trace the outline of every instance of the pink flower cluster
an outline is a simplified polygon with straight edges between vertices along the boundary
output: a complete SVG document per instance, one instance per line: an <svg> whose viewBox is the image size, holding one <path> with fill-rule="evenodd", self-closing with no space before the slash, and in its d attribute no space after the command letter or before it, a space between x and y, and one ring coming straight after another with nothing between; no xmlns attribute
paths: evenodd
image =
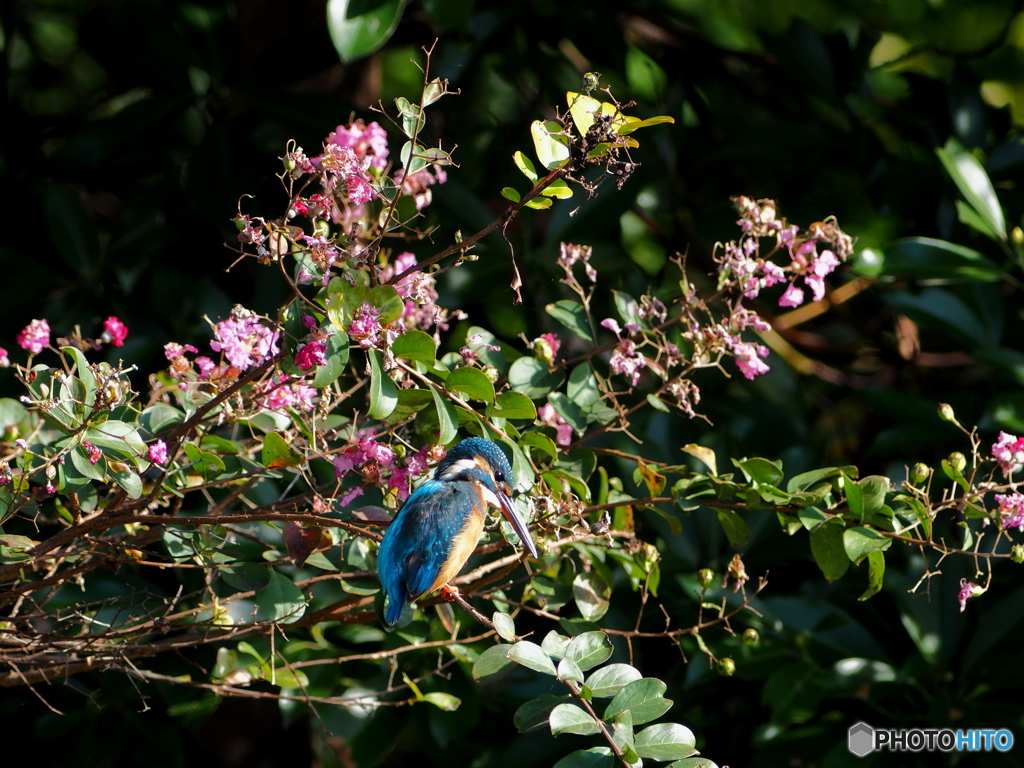
<svg viewBox="0 0 1024 768"><path fill-rule="evenodd" d="M33 354L37 354L43 350L50 342L50 337L51 331L46 319L41 320L35 319L16 336L17 344L23 349Z"/></svg>
<svg viewBox="0 0 1024 768"><path fill-rule="evenodd" d="M621 374L630 380L631 386L636 386L639 381L641 372L647 365L646 357L636 349L636 344L630 336L637 333L639 329L637 323L625 323L626 336L622 335L623 329L615 319L608 318L599 323L604 327L614 332L620 340L612 353L609 364L612 373Z"/></svg>
<svg viewBox="0 0 1024 768"><path fill-rule="evenodd" d="M168 452L166 443L162 440L157 440L148 446L147 457L153 464L162 465L168 461Z"/></svg>
<svg viewBox="0 0 1024 768"><path fill-rule="evenodd" d="M998 506L997 511L999 513L1002 529L1016 528L1020 531L1024 531L1024 494L1014 492L1007 495L995 494L994 498Z"/></svg>
<svg viewBox="0 0 1024 768"><path fill-rule="evenodd" d="M1001 431L997 440L992 446L991 451L992 455L1000 465L1005 476L1007 477L1024 467L1024 439Z"/></svg>
<svg viewBox="0 0 1024 768"><path fill-rule="evenodd" d="M417 210L421 210L430 204L432 200L432 193L429 187L435 184L444 184L447 180L447 174L441 166L428 166L406 177L403 169L399 169L394 176L394 181L400 186L401 195L412 195Z"/></svg>
<svg viewBox="0 0 1024 768"><path fill-rule="evenodd" d="M275 374L270 380L262 383L254 388L255 401L263 408L270 410L282 410L286 408L295 408L305 411L313 410L318 390L308 385L304 379L296 379L280 374Z"/></svg>
<svg viewBox="0 0 1024 768"><path fill-rule="evenodd" d="M232 365L243 371L255 364L259 364L269 357L278 353L279 332L270 330L255 316L247 310L236 306L229 318L214 325L215 340L210 343L212 350L222 352Z"/></svg>
<svg viewBox="0 0 1024 768"><path fill-rule="evenodd" d="M563 242L560 246L560 251L557 263L566 271L567 279L576 280L572 275L573 266L578 262L582 262L590 282L596 282L597 276L596 269L590 265L589 261L592 255L592 246L568 244Z"/></svg>
<svg viewBox="0 0 1024 768"><path fill-rule="evenodd" d="M110 316L104 322L104 329L103 340L106 342L118 347L122 346L128 334L129 330L126 325L115 316Z"/></svg>
<svg viewBox="0 0 1024 768"><path fill-rule="evenodd" d="M369 429L360 433L355 441L333 459L336 477L341 478L353 470L358 470L368 483L395 490L399 499L405 500L410 493L412 480L425 474L428 469L427 460L428 448L424 447L415 453L406 456L402 464L398 464L395 452L389 447L377 441L375 430ZM348 505L364 491L358 486L351 489L339 499L342 506Z"/></svg>
<svg viewBox="0 0 1024 768"><path fill-rule="evenodd" d="M164 354L170 363L169 370L172 377L176 379L187 378L191 373L199 380L207 380L213 376L217 368L213 360L206 356L197 356L192 362L186 357L186 353L196 354L198 350L194 346L187 344L183 345L175 342L170 342L164 345ZM186 384L182 383L178 386L184 390Z"/></svg>
<svg viewBox="0 0 1024 768"><path fill-rule="evenodd" d="M451 313L436 304L438 297L435 277L418 270L414 270L393 285L405 302L401 323L408 330L418 329L428 331L435 327L446 331L452 319L461 319L467 316L460 310ZM417 264L416 258L413 253L403 252L381 270L381 282L388 282L395 276L401 274Z"/></svg>
<svg viewBox="0 0 1024 768"><path fill-rule="evenodd" d="M796 282L801 279L815 301L822 300L825 292L824 278L853 253L853 241L833 221L817 222L802 234L797 226L787 224L786 219L778 218L774 202L770 200L754 200L741 196L733 199L741 218L737 222L743 233L739 242L732 241L721 247L719 288L734 282L746 298L753 299L764 289L788 280L789 284L779 299L779 306L796 307L805 302L805 292ZM789 255L789 265L783 266L759 256L761 238L775 238L773 253L783 250Z"/></svg>
<svg viewBox="0 0 1024 768"><path fill-rule="evenodd" d="M567 446L572 442L573 431L572 427L568 425L563 417L556 412L554 408L550 403L546 403L537 410L537 420L542 424L554 427L556 431L556 441L558 445Z"/></svg>
<svg viewBox="0 0 1024 768"><path fill-rule="evenodd" d="M986 591L983 587L968 581L965 579L961 579L961 588L958 594L958 600L960 608L960 612L964 611L966 607L966 603L968 599L982 594Z"/></svg>
<svg viewBox="0 0 1024 768"><path fill-rule="evenodd" d="M326 139L327 143L352 150L360 160L366 162L368 166L380 171L385 170L389 151L386 131L375 120L367 126L361 118L346 126L339 125Z"/></svg>

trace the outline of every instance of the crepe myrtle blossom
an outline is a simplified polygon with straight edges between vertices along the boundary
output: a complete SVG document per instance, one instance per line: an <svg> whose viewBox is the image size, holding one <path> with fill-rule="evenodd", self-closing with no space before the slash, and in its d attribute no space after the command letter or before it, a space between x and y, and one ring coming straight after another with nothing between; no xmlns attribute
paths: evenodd
<svg viewBox="0 0 1024 768"><path fill-rule="evenodd" d="M166 463L168 458L167 444L162 440L157 440L148 446L147 457L153 464L162 465Z"/></svg>
<svg viewBox="0 0 1024 768"><path fill-rule="evenodd" d="M356 205L375 199L376 195L371 186L371 179L366 170L369 164L368 160L361 160L351 148L325 143L323 155L313 161L322 173L321 184L326 192L335 190L340 183L345 189L349 200Z"/></svg>
<svg viewBox="0 0 1024 768"><path fill-rule="evenodd" d="M263 408L268 410L277 411L289 408L294 408L304 411L309 411L313 409L318 390L308 385L305 379L296 379L280 374L276 374L272 379L255 388L254 397L256 402Z"/></svg>
<svg viewBox="0 0 1024 768"><path fill-rule="evenodd" d="M587 276L591 283L596 282L597 274L596 269L590 265L589 261L592 255L592 246L561 243L559 252L558 263L566 271L567 276L571 276L573 266L578 262L582 262L584 266Z"/></svg>
<svg viewBox="0 0 1024 768"><path fill-rule="evenodd" d="M104 332L102 337L104 341L110 343L114 346L122 346L128 334L129 330L126 325L115 316L110 316L104 322Z"/></svg>
<svg viewBox="0 0 1024 768"><path fill-rule="evenodd" d="M1016 527L1020 531L1024 531L1024 494L1016 492L1004 495L995 494L994 498L996 502L1002 528L1007 529Z"/></svg>
<svg viewBox="0 0 1024 768"><path fill-rule="evenodd" d="M742 374L748 379L753 379L757 376L770 371L769 367L760 359L767 356L769 351L766 347L750 342L741 342L736 336L731 345L731 351Z"/></svg>
<svg viewBox="0 0 1024 768"><path fill-rule="evenodd" d="M622 337L623 328L620 327L618 322L611 317L601 321L600 325L613 331L619 338L619 342L612 353L609 364L612 373L624 375L630 382L632 386L636 386L639 381L641 371L647 366L646 358L637 350L635 342L628 336ZM630 335L638 332L638 325L634 323L625 323L625 331Z"/></svg>
<svg viewBox="0 0 1024 768"><path fill-rule="evenodd" d="M33 354L39 353L49 344L51 331L46 319L41 320L35 319L16 336L17 345Z"/></svg>
<svg viewBox="0 0 1024 768"><path fill-rule="evenodd" d="M327 345L326 341L320 340L313 340L301 347L295 354L295 364L300 370L307 371L315 367L323 366L326 361Z"/></svg>
<svg viewBox="0 0 1024 768"><path fill-rule="evenodd" d="M384 171L389 153L387 135L384 129L375 121L366 125L362 119L358 119L346 126L339 125L326 139L326 143L351 149L359 159L378 171Z"/></svg>
<svg viewBox="0 0 1024 768"><path fill-rule="evenodd" d="M359 342L360 346L365 348L374 346L379 343L383 329L379 320L381 313L379 309L364 301L355 313L347 334L353 339Z"/></svg>
<svg viewBox="0 0 1024 768"><path fill-rule="evenodd" d="M986 591L985 588L961 578L961 588L957 597L960 607L960 612L964 611L966 607L966 603L968 599L982 594Z"/></svg>
<svg viewBox="0 0 1024 768"><path fill-rule="evenodd" d="M452 319L464 319L468 316L461 310L449 311L437 305L438 293L436 289L436 278L432 275L418 270L414 270L400 279L394 286L405 303L402 316L399 322L407 329L429 331L435 327L441 330L447 330ZM415 255L404 251L381 269L381 281L388 284L396 276L416 266L417 262Z"/></svg>
<svg viewBox="0 0 1024 768"><path fill-rule="evenodd" d="M8 355L8 351L4 348L0 347L0 367L10 367L10 361Z"/></svg>
<svg viewBox="0 0 1024 768"><path fill-rule="evenodd" d="M1024 466L1024 439L1001 431L996 442L992 445L991 453L1002 469L1004 476L1008 477Z"/></svg>
<svg viewBox="0 0 1024 768"><path fill-rule="evenodd" d="M278 343L280 333L267 328L254 314L237 305L232 311L231 317L214 325L215 340L210 343L212 349L223 353L230 363L241 370L245 370L254 364L258 364L279 352Z"/></svg>
<svg viewBox="0 0 1024 768"><path fill-rule="evenodd" d="M567 446L572 442L573 431L572 427L568 425L563 417L555 411L554 407L549 402L537 409L537 421L542 424L549 426L554 427L556 431L556 441L558 445Z"/></svg>

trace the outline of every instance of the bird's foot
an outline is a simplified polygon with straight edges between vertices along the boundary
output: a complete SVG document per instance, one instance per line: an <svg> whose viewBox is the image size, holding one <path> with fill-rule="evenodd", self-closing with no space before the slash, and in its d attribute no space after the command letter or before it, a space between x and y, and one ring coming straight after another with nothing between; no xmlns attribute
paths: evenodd
<svg viewBox="0 0 1024 768"><path fill-rule="evenodd" d="M442 586L440 590L441 596L446 600L450 602L455 602L460 595L460 590L454 586L446 584L447 585Z"/></svg>

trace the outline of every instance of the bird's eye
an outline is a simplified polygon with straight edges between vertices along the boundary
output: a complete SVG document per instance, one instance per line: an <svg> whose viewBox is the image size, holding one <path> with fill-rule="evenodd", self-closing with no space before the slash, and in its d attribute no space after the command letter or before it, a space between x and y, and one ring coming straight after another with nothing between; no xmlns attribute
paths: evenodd
<svg viewBox="0 0 1024 768"><path fill-rule="evenodd" d="M494 478L497 483L505 483L505 476L503 472L499 470L494 472Z"/></svg>

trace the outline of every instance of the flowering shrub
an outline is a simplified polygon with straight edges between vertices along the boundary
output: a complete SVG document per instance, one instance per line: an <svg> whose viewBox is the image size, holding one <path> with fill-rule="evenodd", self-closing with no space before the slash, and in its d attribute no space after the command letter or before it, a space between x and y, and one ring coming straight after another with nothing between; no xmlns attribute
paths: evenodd
<svg viewBox="0 0 1024 768"><path fill-rule="evenodd" d="M853 254L853 240L830 218L802 229L779 216L773 201L735 197L739 235L716 248L715 290L699 290L683 258L674 259L672 290L614 291L615 318L595 314L594 297L602 281L589 246L565 243L552 255L566 297L544 307L553 330L518 342L479 326L456 325L466 313L440 304L437 278L450 268L473 270L475 242L528 207L545 208L579 188L596 191L582 173L596 168L622 185L635 167L628 155L634 132L666 120L627 117L623 106L571 92L561 119L534 123L534 150L546 176L521 152L514 162L532 184L494 224L423 259L408 249L452 160L445 151L419 144L425 108L446 94L444 82L428 81L419 106L400 98L396 122L406 142L395 155L377 122L337 126L314 157L290 143L279 175L287 199L278 218L239 212L237 254L280 272L292 295L276 315L263 318L240 306L212 325L209 350L170 341L163 346L168 365L141 387L129 366L91 362L89 354L105 345L121 347L130 332L113 316L95 341L77 332L53 345L47 319L33 320L15 339L26 355L15 368L28 394L3 404L7 429L0 475L0 575L5 685L30 685L96 669L132 669L132 675L232 696L252 695L254 680L267 682L281 699L372 710L396 702L458 708L441 672L459 664L483 681L520 666L552 678L561 695L531 699L515 716L517 728L598 736L601 745L567 758L566 767L592 757L622 764L687 758L695 752L695 734L676 722L635 729L669 712L664 683L612 658L615 638L695 639L713 669L728 676L737 664L712 646L729 647L737 624L758 622L750 602L769 585L760 573L753 587L741 553L731 559L721 583L705 568L681 582L694 610L655 629L639 628L646 604L659 600L661 559L689 513L709 513L735 548L748 544L754 517L770 510L787 534L807 534L811 556L829 582L867 562L865 599L882 589L886 552L894 543L918 549L926 561L987 550L974 578L941 599L964 607L987 590L995 559L1023 560L1024 499L1012 478L1024 465L1024 439L1002 432L987 456L976 430L962 429L971 448L933 467L914 467L901 484L848 467L821 467L787 478L781 461L757 457L734 458L735 472L720 472L714 451L696 444L681 446L688 459L672 464L653 460L641 443L632 453L606 447L600 437L629 431L641 414L674 411L690 419L702 416L698 370L754 379L768 372L771 327L757 299L790 308L827 298L829 276ZM489 437L508 451L521 505L542 555L527 563L501 546L506 529L493 525L460 583L465 607L482 631L433 595L391 641L378 629L379 593L372 565L381 527L454 441L466 433ZM423 645L448 654L415 679L375 670L349 691L323 673L345 657L397 661ZM208 645L217 646L216 662L189 679L167 676L142 660ZM969 521L957 546L935 535L934 525L959 512ZM614 620L613 601L637 600L636 629ZM642 530L640 515L649 515L664 535ZM372 655L356 655L353 643L373 643ZM116 571L117 595L107 590L107 569ZM527 623L539 644L517 633ZM181 588L165 588L167 570Z"/></svg>

